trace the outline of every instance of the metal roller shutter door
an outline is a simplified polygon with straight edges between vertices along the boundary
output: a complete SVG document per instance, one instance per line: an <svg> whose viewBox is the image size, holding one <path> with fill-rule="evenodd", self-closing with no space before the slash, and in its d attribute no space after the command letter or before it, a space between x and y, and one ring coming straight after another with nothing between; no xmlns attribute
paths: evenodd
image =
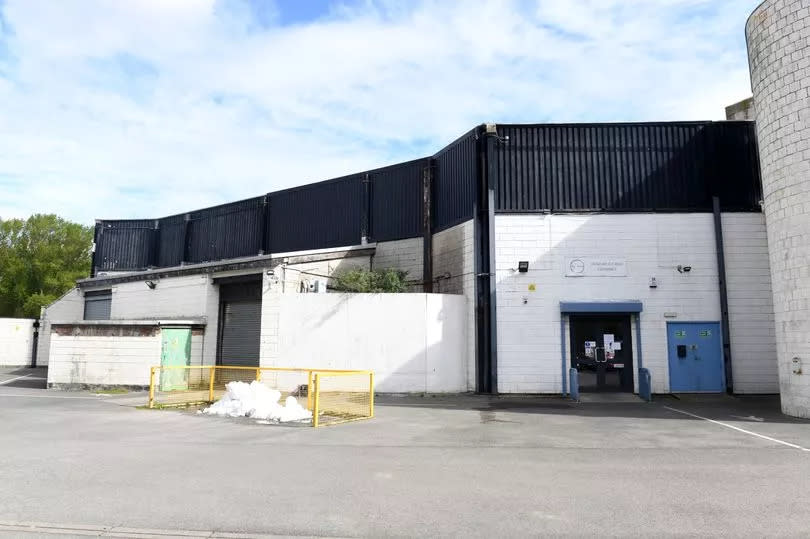
<svg viewBox="0 0 810 539"><path fill-rule="evenodd" d="M261 322L261 288L250 283L223 285L220 290L221 306L220 339L218 361L219 365L248 366L259 366L259 357Z"/></svg>

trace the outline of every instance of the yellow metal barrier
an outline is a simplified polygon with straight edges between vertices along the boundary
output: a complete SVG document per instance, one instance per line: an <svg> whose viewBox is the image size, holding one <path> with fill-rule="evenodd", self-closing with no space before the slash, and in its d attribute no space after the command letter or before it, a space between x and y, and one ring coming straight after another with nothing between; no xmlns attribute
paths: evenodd
<svg viewBox="0 0 810 539"><path fill-rule="evenodd" d="M306 398L306 408L313 411L312 425L316 427L374 417L374 377L372 371L291 368L277 367L205 366L154 366L150 371L149 408L162 407L200 405L214 402L223 396L228 383L234 381L248 382L257 381L280 392L282 401L291 395L297 398Z"/></svg>

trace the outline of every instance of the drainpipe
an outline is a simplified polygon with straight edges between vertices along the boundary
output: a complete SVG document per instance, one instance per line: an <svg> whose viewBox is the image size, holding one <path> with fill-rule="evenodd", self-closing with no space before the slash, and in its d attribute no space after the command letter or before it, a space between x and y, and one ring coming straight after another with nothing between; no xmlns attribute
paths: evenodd
<svg viewBox="0 0 810 539"><path fill-rule="evenodd" d="M267 230L268 232L269 206L269 199L268 195L265 195L262 200L260 221L261 223L261 244L257 254L263 255L269 252Z"/></svg>
<svg viewBox="0 0 810 539"><path fill-rule="evenodd" d="M726 386L726 392L733 395L733 383L732 362L730 342L730 334L726 277L723 235L720 204L720 200L718 196L713 196L713 210L716 251L718 270L721 311L721 326L723 345L723 356Z"/></svg>
<svg viewBox="0 0 810 539"><path fill-rule="evenodd" d="M98 263L98 253L100 236L101 236L102 221L96 220L95 226L94 228L93 243L91 259L91 263L90 278L95 277L97 269Z"/></svg>
<svg viewBox="0 0 810 539"><path fill-rule="evenodd" d="M371 184L371 179L369 174L365 173L362 180L363 191L362 194L363 199L361 207L361 245L368 245L371 234L370 229L372 224L371 221L371 203L372 199Z"/></svg>
<svg viewBox="0 0 810 539"><path fill-rule="evenodd" d="M160 237L161 233L160 228L160 221L156 219L154 221L152 233L152 243L150 253L150 267L159 267L160 249Z"/></svg>
<svg viewBox="0 0 810 539"><path fill-rule="evenodd" d="M425 167L423 170L422 185L423 197L422 218L423 240L423 292L428 293L433 293L432 241L432 189L434 166L433 159L428 159Z"/></svg>
<svg viewBox="0 0 810 539"><path fill-rule="evenodd" d="M36 368L37 364L38 341L40 324L40 320L36 319L33 324L32 353L31 368Z"/></svg>
<svg viewBox="0 0 810 539"><path fill-rule="evenodd" d="M494 188L497 170L495 156L496 145L498 141L495 124L486 125L483 140L479 138L480 172L477 201L475 207L476 295L476 337L477 391L481 393L497 394L497 338L496 315L496 281L494 271L495 250L494 239L494 220L495 198Z"/></svg>
<svg viewBox="0 0 810 539"><path fill-rule="evenodd" d="M189 235L189 231L191 216L188 212L184 217L183 226L183 253L182 255L181 266L188 264L189 259L190 247L189 242L190 238Z"/></svg>

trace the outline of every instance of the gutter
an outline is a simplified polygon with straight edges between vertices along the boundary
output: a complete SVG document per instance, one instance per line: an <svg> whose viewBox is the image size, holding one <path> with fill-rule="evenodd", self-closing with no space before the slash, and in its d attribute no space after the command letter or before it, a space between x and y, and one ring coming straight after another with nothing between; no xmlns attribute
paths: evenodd
<svg viewBox="0 0 810 539"><path fill-rule="evenodd" d="M100 276L77 280L77 286L82 289L100 287L129 282L134 282L189 275L198 275L249 269L261 270L274 267L281 264L298 264L373 255L377 249L375 243L364 246L355 246L338 249L327 249L273 254L231 259L222 261L193 264L188 264L166 268L155 269Z"/></svg>

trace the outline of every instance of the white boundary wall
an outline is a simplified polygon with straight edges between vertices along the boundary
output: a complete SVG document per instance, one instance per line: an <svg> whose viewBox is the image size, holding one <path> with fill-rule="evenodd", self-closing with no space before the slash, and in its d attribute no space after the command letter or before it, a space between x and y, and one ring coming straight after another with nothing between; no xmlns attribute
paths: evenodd
<svg viewBox="0 0 810 539"><path fill-rule="evenodd" d="M77 288L73 288L67 292L60 298L46 308L42 310L38 345L37 352L37 366L47 366L49 363L50 349L50 329L51 321L80 321L83 319L84 305L84 299L81 291Z"/></svg>
<svg viewBox="0 0 810 539"><path fill-rule="evenodd" d="M30 366L32 362L33 340L33 325L35 321L31 319L9 318L0 318L0 366Z"/></svg>
<svg viewBox="0 0 810 539"><path fill-rule="evenodd" d="M497 309L499 388L500 392L559 393L561 389L560 301L584 301L588 302L639 300L643 302L641 317L643 365L651 371L654 392L669 392L669 376L666 322L671 321L720 321L720 305L713 219L711 214L691 213L685 214L541 215L496 215L496 237ZM775 338L764 221L760 213L723 214L735 392L778 393ZM627 275L619 277L565 277L565 258L585 256L626 260ZM517 273L518 261L529 261L528 273ZM692 266L689 273L678 273L677 265ZM636 339L633 335L634 362L637 368ZM649 288L651 277L657 279L657 288Z"/></svg>
<svg viewBox="0 0 810 539"><path fill-rule="evenodd" d="M475 312L475 301L474 222L470 220L434 234L432 249L433 263L434 293L463 295L466 300L466 368L467 390L474 391L476 384L475 349L475 331L476 325Z"/></svg>
<svg viewBox="0 0 810 539"><path fill-rule="evenodd" d="M50 364L48 370L48 386L72 388L87 386L112 386L117 385L145 387L149 385L150 367L160 365L162 339L160 327L155 323L131 321L105 324L91 322L56 326L50 336ZM191 354L191 365L197 365L201 363L203 331L199 329L192 329Z"/></svg>
<svg viewBox="0 0 810 539"><path fill-rule="evenodd" d="M428 392L433 393L466 391L466 304L464 296L413 293L407 294L278 294L266 278L262 317L262 366L308 367L374 370L377 391L396 393Z"/></svg>

